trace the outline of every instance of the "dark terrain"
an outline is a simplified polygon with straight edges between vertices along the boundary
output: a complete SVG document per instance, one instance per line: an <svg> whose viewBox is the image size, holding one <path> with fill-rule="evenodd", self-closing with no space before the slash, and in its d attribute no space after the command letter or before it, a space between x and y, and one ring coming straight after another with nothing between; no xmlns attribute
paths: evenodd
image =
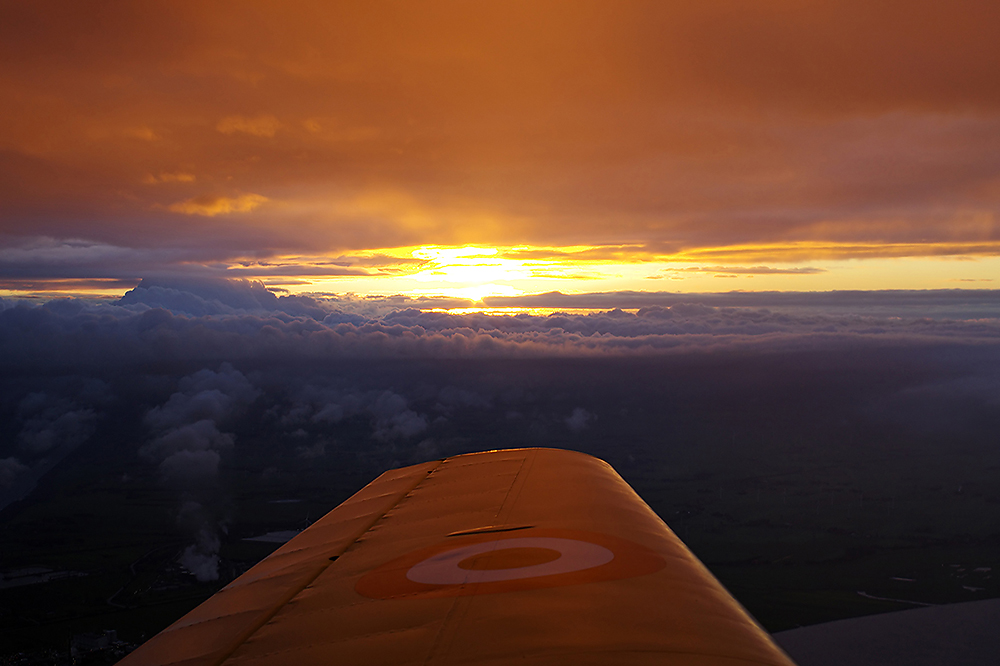
<svg viewBox="0 0 1000 666"><path fill-rule="evenodd" d="M1000 451L996 445L997 411L988 405L956 407L912 388L947 381L955 366L872 351L835 361L809 353L739 358L711 354L660 360L458 361L344 362L305 367L246 365L235 368L257 389L252 398L218 418L219 429L235 437L214 476L195 482L167 483L157 465L137 453L153 436L147 414L177 393L180 379L202 369L200 365L90 371L110 388L89 437L41 479L34 491L0 511L0 568L9 580L32 566L56 579L0 588L0 653L8 663L60 663L75 635L114 628L124 650L158 632L280 545L246 540L269 532L302 529L388 468L464 452L524 446L547 446L582 450L609 461L767 629L775 631L841 618L934 604L1000 597ZM43 376L9 377L2 386L6 396L0 434L13 443L21 426L17 400L27 391L69 391L74 379L55 369ZM200 582L177 561L206 528L218 536L218 579ZM347 395L401 395L407 408L347 408L337 419L315 419L323 400L348 403ZM411 413L424 419L418 432L386 431L388 419ZM199 507L196 525L181 516L185 501Z"/></svg>

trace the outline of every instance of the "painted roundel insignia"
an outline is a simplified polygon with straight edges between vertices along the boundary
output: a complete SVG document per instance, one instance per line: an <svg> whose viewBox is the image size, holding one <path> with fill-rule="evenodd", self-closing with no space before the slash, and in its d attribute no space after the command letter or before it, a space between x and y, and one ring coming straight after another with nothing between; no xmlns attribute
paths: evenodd
<svg viewBox="0 0 1000 666"><path fill-rule="evenodd" d="M356 591L363 596L381 599L491 594L629 578L653 573L665 567L665 560L651 550L631 541L598 533L572 530L528 529L522 532L486 533L448 538L439 544L414 551L380 566L364 575L356 584Z"/></svg>

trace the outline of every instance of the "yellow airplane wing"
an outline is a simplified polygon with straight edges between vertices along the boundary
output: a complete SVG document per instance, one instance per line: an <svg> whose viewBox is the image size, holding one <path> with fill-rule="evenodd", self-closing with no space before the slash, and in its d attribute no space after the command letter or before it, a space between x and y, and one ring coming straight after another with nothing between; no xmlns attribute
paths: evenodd
<svg viewBox="0 0 1000 666"><path fill-rule="evenodd" d="M759 664L793 666L791 661L685 546L607 463L581 453L548 449L522 449L470 454L386 472L252 569L121 661L124 666L402 665L501 664L671 664L697 666Z"/></svg>

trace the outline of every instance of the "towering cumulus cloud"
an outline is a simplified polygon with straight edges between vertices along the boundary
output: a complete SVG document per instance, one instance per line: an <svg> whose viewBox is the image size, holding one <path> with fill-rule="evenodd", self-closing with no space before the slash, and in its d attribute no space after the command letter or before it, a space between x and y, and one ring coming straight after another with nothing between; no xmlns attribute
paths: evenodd
<svg viewBox="0 0 1000 666"><path fill-rule="evenodd" d="M28 383L27 391L16 375L7 379L0 389L13 409L7 412L12 427L9 432L17 435L7 440L7 446L0 445L0 508L28 494L40 478L91 439L103 415L101 410L114 398L109 388L103 381L73 373L68 376L38 377Z"/></svg>
<svg viewBox="0 0 1000 666"><path fill-rule="evenodd" d="M218 580L219 529L224 529L223 506L210 504L212 499L218 504L215 491L221 457L231 454L234 446L234 436L218 429L236 418L259 394L243 375L224 362L217 372L205 369L181 379L177 391L163 404L149 411L144 419L154 437L139 449L139 456L157 466L160 482L179 491L182 500L177 523L195 538L195 543L185 549L179 561L200 581Z"/></svg>

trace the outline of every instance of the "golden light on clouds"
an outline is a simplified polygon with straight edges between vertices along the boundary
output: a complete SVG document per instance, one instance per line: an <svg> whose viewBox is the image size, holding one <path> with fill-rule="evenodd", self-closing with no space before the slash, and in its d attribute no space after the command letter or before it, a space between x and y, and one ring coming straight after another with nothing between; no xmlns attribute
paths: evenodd
<svg viewBox="0 0 1000 666"><path fill-rule="evenodd" d="M112 4L95 13L89 4L39 0L0 8L0 189L0 282L70 286L73 280L138 280L145 275L236 270L299 288L389 293L436 289L478 294L564 289L806 289L989 286L981 269L1000 256L1000 16L991 0L794 3L579 1L476 3L442 0L384 5L292 1L279 5L248 0L236 14L228 6L190 1ZM57 261L36 249L53 244L65 248ZM98 262L83 248L118 248Z"/></svg>
<svg viewBox="0 0 1000 666"><path fill-rule="evenodd" d="M202 196L175 203L167 207L170 211L187 215L195 215L211 217L233 213L244 213L252 211L268 201L267 197L255 194L245 194L234 197L215 196Z"/></svg>
<svg viewBox="0 0 1000 666"><path fill-rule="evenodd" d="M297 256L265 267L240 267L233 275L255 278L293 293L407 294L413 296L447 296L477 302L489 296L509 296L554 291L573 293L622 290L635 291L711 292L737 290L760 291L817 291L872 288L872 281L879 289L993 287L993 275L1000 275L1000 260L993 257L968 258L963 255L932 257L875 257L859 261L846 253L803 263L792 259L797 253L774 262L777 248L757 249L770 255L771 264L738 263L749 256L747 248L737 248L727 257L716 253L711 264L686 255L624 254L616 248L519 246L507 247L460 246L456 247L427 246L423 247L385 249L372 254L337 257L342 274L329 275L330 258ZM725 265L713 260L730 259Z"/></svg>
<svg viewBox="0 0 1000 666"><path fill-rule="evenodd" d="M282 124L272 115L263 115L257 117L229 116L219 121L215 128L222 133L228 135L236 133L243 133L259 137L273 137Z"/></svg>
<svg viewBox="0 0 1000 666"><path fill-rule="evenodd" d="M246 259L224 265L201 266L203 275L256 280L285 293L302 294L352 293L362 295L403 294L416 297L444 296L470 301L457 307L484 310L480 303L484 298L558 291L568 294L619 291L639 292L802 291L905 289L998 288L1000 259L988 254L970 255L968 246L939 248L939 256L907 255L904 248L859 259L857 247L824 249L779 246L718 248L699 253L660 254L631 246L519 246L502 247L470 246L422 246L384 249L336 255L297 254L271 257L265 260ZM138 280L104 277L93 279L19 279L0 284L0 295L82 293L111 297L133 286ZM129 252L121 248L87 248L94 264L119 262ZM62 261L68 253L80 254L84 248L64 250L51 246L45 251L50 262ZM0 263L7 259L0 250Z"/></svg>
<svg viewBox="0 0 1000 666"><path fill-rule="evenodd" d="M157 175L147 174L142 180L143 183L150 185L164 183L188 183L193 182L197 179L194 174L180 172L175 173L161 173Z"/></svg>
<svg viewBox="0 0 1000 666"><path fill-rule="evenodd" d="M436 281L466 284L480 284L492 281L525 279L531 272L525 261L506 259L500 256L498 248L486 248L470 247L450 248L428 247L412 251L413 256L426 262L412 277L419 281Z"/></svg>

